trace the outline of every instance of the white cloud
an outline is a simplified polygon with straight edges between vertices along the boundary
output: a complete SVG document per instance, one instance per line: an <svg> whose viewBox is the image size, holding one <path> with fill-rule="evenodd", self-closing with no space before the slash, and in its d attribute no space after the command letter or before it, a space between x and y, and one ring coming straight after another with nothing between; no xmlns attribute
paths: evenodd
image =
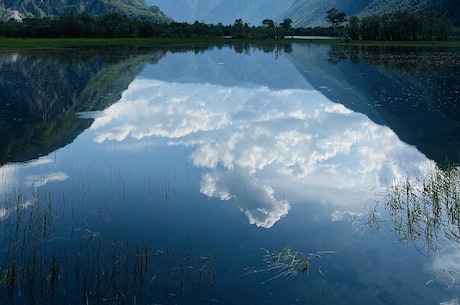
<svg viewBox="0 0 460 305"><path fill-rule="evenodd" d="M445 300L440 303L440 305L458 305L460 304L458 298L454 298L456 299Z"/></svg>
<svg viewBox="0 0 460 305"><path fill-rule="evenodd" d="M165 84L157 81L135 80L124 93L120 101L98 114L91 128L99 131L94 140L99 143L109 140L122 141L128 137L139 139L152 136L176 139L201 131L215 130L229 123L226 111L210 111L207 104L210 100L218 104L223 101L213 101L216 94L215 88L209 85L198 86L188 85L177 85L179 90L174 90L174 84L168 86L170 91L163 93L158 93ZM219 109L218 105L211 110Z"/></svg>
<svg viewBox="0 0 460 305"><path fill-rule="evenodd" d="M0 208L0 220L1 220L5 219L8 215L8 210L5 208Z"/></svg>
<svg viewBox="0 0 460 305"><path fill-rule="evenodd" d="M27 181L31 177L24 176L28 168L35 168L39 166L47 165L54 162L53 160L47 157L43 157L32 161L28 162L21 166L17 166L19 165L14 163L4 165L0 167L0 194L7 194L13 189L20 187L22 182Z"/></svg>
<svg viewBox="0 0 460 305"><path fill-rule="evenodd" d="M450 249L452 250L447 250L442 253L439 253L434 256L431 264L429 267L430 271L434 274L436 280L450 288L458 287L460 279L460 249ZM457 304L455 303L444 303L447 304Z"/></svg>
<svg viewBox="0 0 460 305"><path fill-rule="evenodd" d="M16 166L12 164L6 164L8 165L1 166L0 169L0 195L8 193L12 186L13 186L18 182L17 171Z"/></svg>
<svg viewBox="0 0 460 305"><path fill-rule="evenodd" d="M42 177L40 176L32 176L32 175L27 177L27 179L35 188L41 187L51 182L55 182L64 181L68 179L68 175L62 172L57 172L53 173L50 173Z"/></svg>
<svg viewBox="0 0 460 305"><path fill-rule="evenodd" d="M289 211L289 203L279 198L279 194L289 194L289 201L315 200L355 214L354 209L362 209L363 203L373 198L378 188L387 185L396 178L405 176L410 172L417 172L430 162L413 147L406 145L387 127L376 125L365 116L351 111L342 105L333 103L317 91L294 89L273 90L266 87L249 88L239 87L225 87L208 84L189 84L171 83L154 80L136 79L124 93L120 101L97 115L91 128L94 133L94 141L100 143L110 140L141 139L148 137L165 137L173 145L183 145L191 148L190 160L196 166L205 169L201 183L201 192L207 196L228 200L232 199L246 214L250 222L263 227L270 227ZM253 187L253 193L257 199L252 202L241 200L240 188L235 177Z"/></svg>
<svg viewBox="0 0 460 305"><path fill-rule="evenodd" d="M243 171L236 170L224 172L216 171L203 175L201 183L201 187L200 191L204 194L210 197L216 197L228 201L233 199L248 218L251 225L252 223L259 227L270 228L279 220L289 212L290 208L290 204L285 200L275 198L274 190L268 185L262 184L253 176L249 175Z"/></svg>
<svg viewBox="0 0 460 305"><path fill-rule="evenodd" d="M0 167L0 193L2 201L6 206L0 208L0 220L7 218L18 206L17 200L19 191L23 201L18 205L22 208L27 208L35 203L36 198L27 194L31 194L35 188L38 188L52 182L58 182L68 180L68 175L62 171L50 172L45 175L38 175L34 173L42 166L48 166L54 162L50 157L43 157L20 165L16 164L8 164ZM26 197L33 197L30 199L26 199Z"/></svg>

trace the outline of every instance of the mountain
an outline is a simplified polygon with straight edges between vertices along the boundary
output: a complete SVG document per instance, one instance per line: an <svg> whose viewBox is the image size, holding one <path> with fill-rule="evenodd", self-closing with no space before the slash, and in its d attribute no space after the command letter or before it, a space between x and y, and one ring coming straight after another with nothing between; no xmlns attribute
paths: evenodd
<svg viewBox="0 0 460 305"><path fill-rule="evenodd" d="M65 13L84 14L99 16L114 12L144 20L152 20L156 22L168 22L172 20L192 23L196 21L211 23L233 24L235 20L240 18L251 25L261 25L263 19L271 19L279 23L286 18L291 18L294 27L326 25L325 12L331 8L336 8L349 16L356 15L360 17L376 13L381 14L397 10L428 10L447 9L455 25L460 26L460 5L457 0L314 0L177 0L173 1L169 0L45 0L0 0L0 20L17 19L34 16L39 17L60 15Z"/></svg>
<svg viewBox="0 0 460 305"><path fill-rule="evenodd" d="M198 21L216 24L220 22L225 25L233 24L236 19L240 18L251 25L260 25L263 19L269 18L274 20L279 16L281 12L288 10L295 0L285 0L281 1L277 0L177 0L173 1L169 0L145 0L148 4L160 7L165 13L176 21L193 23L194 21Z"/></svg>
<svg viewBox="0 0 460 305"><path fill-rule="evenodd" d="M327 25L325 18L325 12L331 8L335 8L347 14L347 16L353 15L361 11L371 2L376 2L371 0L351 0L347 1L333 0L296 0L294 4L286 11L282 12L278 19L291 18L294 27L309 26L315 26L319 25L322 26Z"/></svg>
<svg viewBox="0 0 460 305"><path fill-rule="evenodd" d="M168 51L163 49L156 50L126 47L108 48L64 49L52 52L34 51L10 53L0 53L0 131L0 166L7 163L28 161L47 154L70 143L82 132L91 125L91 121L77 117L77 113L104 109L120 99L122 93L147 64L156 63ZM55 78L58 74L61 82L48 82L47 80ZM19 91L17 85L21 84Z"/></svg>
<svg viewBox="0 0 460 305"><path fill-rule="evenodd" d="M387 126L394 131L403 142L414 146L430 159L436 161L438 165L444 167L446 163L457 164L460 160L460 108L457 103L459 72L458 55L442 51L436 52L421 48L416 50L403 48L381 49L333 45L314 48L300 44L286 55L297 69L313 87L333 102L342 104L352 111L364 114L377 124ZM327 60L321 58L325 48L329 48Z"/></svg>
<svg viewBox="0 0 460 305"><path fill-rule="evenodd" d="M157 7L153 6L149 6L142 0L49 0L45 1L41 0L0 0L0 18L6 20L11 18L18 19L26 17L35 17L56 16L71 13L76 15L81 14L87 14L93 16L102 16L111 13L118 13L139 19L157 22L167 22L172 21Z"/></svg>
<svg viewBox="0 0 460 305"><path fill-rule="evenodd" d="M236 19L240 18L251 25L260 25L263 19L268 18L280 22L287 18L291 18L294 27L326 25L325 12L331 8L336 8L349 16L356 15L360 17L372 14L381 14L398 10L430 10L447 9L454 23L458 24L460 20L460 6L458 0L336 0L288 0L282 1L274 0L152 0L145 0L148 4L160 7L167 15L180 22L190 22L199 21L209 23L233 24Z"/></svg>
<svg viewBox="0 0 460 305"><path fill-rule="evenodd" d="M399 10L420 11L449 9L451 13L451 17L458 16L458 0L351 0L347 1L337 0L296 0L294 4L287 10L282 13L278 19L290 17L293 21L293 27L306 26L327 25L325 18L325 12L332 7L346 13L348 17L354 15L361 17L373 14L383 14Z"/></svg>

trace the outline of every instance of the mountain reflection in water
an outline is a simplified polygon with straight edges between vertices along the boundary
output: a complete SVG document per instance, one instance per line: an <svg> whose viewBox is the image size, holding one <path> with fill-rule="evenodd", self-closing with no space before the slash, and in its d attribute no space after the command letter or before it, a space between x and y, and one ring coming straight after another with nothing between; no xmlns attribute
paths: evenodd
<svg viewBox="0 0 460 305"><path fill-rule="evenodd" d="M427 201L387 200L389 190L400 200L399 187L411 196L421 189L435 199L439 185L448 185L453 179L423 180L430 173L446 173L444 161L458 162L458 123L455 119L458 82L445 75L456 75L458 50L432 50L448 61L431 72L426 66L398 66L393 63L413 55L427 63L433 54L428 50L400 53L393 50L358 50L326 45L300 44L254 45L128 49L122 52L73 49L74 59L53 52L8 54L0 58L1 100L0 117L2 153L0 172L0 224L4 233L0 239L0 302L7 304L69 303L104 304L309 304L458 304L458 282L460 278L458 240L448 238L458 226L455 199L445 196L438 201L441 211ZM7 71L19 79L33 78L21 93L15 82L8 82ZM422 126L422 120L431 120L434 131ZM426 88L430 82L419 81L429 75L433 90ZM40 74L50 85L35 78ZM401 101L410 94L410 104Z"/></svg>
<svg viewBox="0 0 460 305"><path fill-rule="evenodd" d="M350 208L374 197L376 190L370 187L390 186L391 181L429 166L429 161L413 147L406 145L387 127L377 125L361 114L352 112L341 105L332 102L316 90L288 88L272 89L269 82L277 82L276 76L263 85L246 81L242 86L218 84L219 80L213 79L209 83L186 81L182 83L157 79L149 75L148 71L131 83L118 102L97 114L91 129L94 142L99 143L112 140L122 142L128 139L160 138L167 139L169 145L184 146L191 149L190 158L194 165L206 169L201 178L201 192L207 196L228 200L233 199L252 223L262 227L272 227L279 219L287 214L290 208L289 198L306 201L317 200L339 208ZM264 75L275 76L278 70L289 75L289 79L298 80L297 86L301 86L298 72L282 68L289 63L281 57L263 70ZM220 69L225 69L228 62L220 58L204 64L200 62L201 56L193 56L198 57L193 75L206 75L213 65ZM256 53L231 64L250 67L253 62L262 62L272 55ZM177 54L174 59L166 58L150 69L161 71L170 65L169 59L180 63L191 56L187 54ZM183 79L193 79L185 70L180 70ZM251 74L251 80L256 81L259 75ZM304 79L304 88L312 87ZM253 73L259 72L256 65Z"/></svg>

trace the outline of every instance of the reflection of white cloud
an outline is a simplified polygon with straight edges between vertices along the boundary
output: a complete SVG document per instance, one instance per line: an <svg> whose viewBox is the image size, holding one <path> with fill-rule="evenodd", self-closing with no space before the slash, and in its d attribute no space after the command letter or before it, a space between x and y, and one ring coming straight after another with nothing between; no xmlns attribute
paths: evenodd
<svg viewBox="0 0 460 305"><path fill-rule="evenodd" d="M68 180L68 175L62 171L50 172L45 175L39 175L35 174L40 167L44 166L48 166L54 162L51 158L43 157L20 165L16 164L10 164L0 167L0 195L6 196L5 202L9 201L8 197L17 198L17 192L21 192L22 194L26 194L29 187L36 188L41 187L51 182L58 182ZM23 207L25 208L34 203L30 201L23 202ZM3 216L2 211L0 211L0 218Z"/></svg>
<svg viewBox="0 0 460 305"><path fill-rule="evenodd" d="M32 199L34 200L27 200L18 205L13 205L12 207L8 208L0 208L0 220L4 220L5 219L11 215L11 212L16 210L17 209L22 209L20 210L26 209L36 203L36 199Z"/></svg>
<svg viewBox="0 0 460 305"><path fill-rule="evenodd" d="M458 305L460 304L458 298L454 298L456 299L446 300L441 302L440 305Z"/></svg>
<svg viewBox="0 0 460 305"><path fill-rule="evenodd" d="M0 220L1 220L7 217L8 215L8 210L5 208L0 208Z"/></svg>
<svg viewBox="0 0 460 305"><path fill-rule="evenodd" d="M269 227L290 209L272 194L287 193L290 199L310 199L337 206L352 212L353 206L362 208L363 202L375 196L376 188L389 185L394 179L418 172L429 161L414 148L402 143L389 128L372 123L366 116L352 112L342 105L331 102L317 91L292 89L275 90L265 87L256 88L228 87L206 84L183 84L139 79L134 81L123 95L121 100L96 116L92 129L95 134L94 141L101 143L108 140L122 141L128 138L139 139L146 137L166 137L171 144L188 146L194 149L190 157L194 165L211 171L202 177L201 193L224 200L234 199L242 186L233 178L236 172L241 181L251 181L259 200L250 201L257 206L246 207L249 201L236 200L253 223Z"/></svg>
<svg viewBox="0 0 460 305"><path fill-rule="evenodd" d="M53 163L53 160L51 158L45 157L43 157L32 161L26 164L29 166L39 166Z"/></svg>
<svg viewBox="0 0 460 305"><path fill-rule="evenodd" d="M31 175L27 177L28 182L31 184L35 187L40 187L45 185L50 182L54 182L65 181L68 177L68 175L62 172L58 172L54 173L50 173L45 176L44 177L40 176Z"/></svg>
<svg viewBox="0 0 460 305"><path fill-rule="evenodd" d="M216 197L222 200L229 200L234 199L248 218L250 223L259 227L270 228L282 217L288 213L290 206L288 202L284 200L277 200L271 187L267 185L260 185L258 181L254 177L239 171L234 171L222 172L217 171L203 175L201 183L201 192L210 197Z"/></svg>
<svg viewBox="0 0 460 305"><path fill-rule="evenodd" d="M68 180L68 175L60 171L47 173L46 175L40 175L34 174L43 166L48 166L54 162L51 158L43 157L21 165L15 164L11 164L0 167L0 195L2 195L2 202L6 205L0 209L0 220L6 219L8 217L17 209L26 209L35 204L37 199L32 195L32 199L25 199L29 193L29 188L35 189L52 182L58 182ZM21 202L17 203L18 197L21 197Z"/></svg>
<svg viewBox="0 0 460 305"><path fill-rule="evenodd" d="M4 194L8 192L11 186L15 184L17 180L17 176L16 167L13 165L5 165L0 167L0 195Z"/></svg>
<svg viewBox="0 0 460 305"><path fill-rule="evenodd" d="M119 102L105 110L96 117L92 128L97 130L105 127L104 131L98 132L95 141L99 143L109 140L121 141L129 137L137 139L152 136L175 138L183 137L201 131L213 130L229 123L226 111L210 111L208 103L213 102L217 104L230 101L213 100L218 93L226 94L217 88L210 86L180 85L182 90L173 90L162 95L163 82L139 80L132 83Z"/></svg>
<svg viewBox="0 0 460 305"><path fill-rule="evenodd" d="M357 213L352 211L342 210L336 210L338 211L333 211L331 217L332 221L355 220L353 219L356 219L361 217L364 215L361 213Z"/></svg>
<svg viewBox="0 0 460 305"><path fill-rule="evenodd" d="M460 279L460 252L457 248L453 250L444 252L436 255L433 259L430 269L435 274L436 280L449 287L457 287L459 283ZM445 303L450 305L451 303ZM453 305L457 303L452 303Z"/></svg>

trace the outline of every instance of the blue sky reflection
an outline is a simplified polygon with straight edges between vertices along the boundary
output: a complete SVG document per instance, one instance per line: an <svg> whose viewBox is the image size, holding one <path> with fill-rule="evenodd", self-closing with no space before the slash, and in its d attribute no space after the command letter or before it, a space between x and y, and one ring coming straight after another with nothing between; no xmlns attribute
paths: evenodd
<svg viewBox="0 0 460 305"><path fill-rule="evenodd" d="M293 202L317 201L330 206L337 211L360 209L366 201L372 200L380 187L387 186L394 180L430 166L429 161L413 147L406 145L387 127L376 125L365 116L351 111L339 104L333 103L317 91L297 89L271 89L267 87L228 87L205 83L179 83L150 79L138 78L127 88L119 102L96 114L94 123L91 127L95 142L115 141L122 142L128 139L165 138L170 144L191 148L190 159L193 165L204 169L201 179L201 193L224 200L233 200L246 215L250 223L260 227L270 228L289 211Z"/></svg>

